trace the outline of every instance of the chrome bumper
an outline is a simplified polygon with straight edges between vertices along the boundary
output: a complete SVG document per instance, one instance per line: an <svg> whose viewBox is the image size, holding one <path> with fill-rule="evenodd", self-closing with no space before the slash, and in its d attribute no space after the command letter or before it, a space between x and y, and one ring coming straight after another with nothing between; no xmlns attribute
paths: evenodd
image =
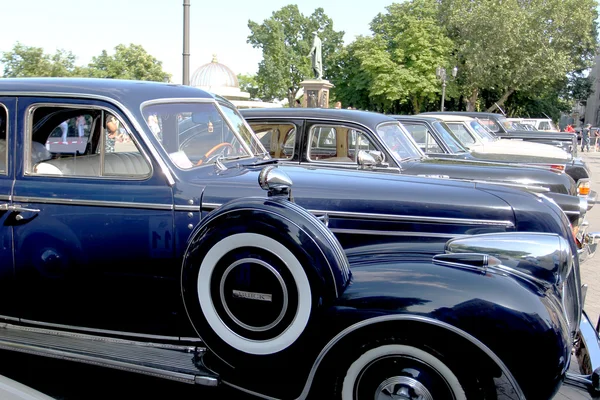
<svg viewBox="0 0 600 400"><path fill-rule="evenodd" d="M598 199L598 195L596 191L592 190L591 190L589 194L586 197L588 205L587 209L588 211L597 203Z"/></svg>
<svg viewBox="0 0 600 400"><path fill-rule="evenodd" d="M598 326L594 327L585 312L583 312L575 347L574 348L576 357L579 365L580 373L567 372L565 378L565 383L578 386L583 386L589 390L600 391L600 339L598 333Z"/></svg>
<svg viewBox="0 0 600 400"><path fill-rule="evenodd" d="M596 252L598 245L600 241L600 232L586 232L589 225L588 221L584 221L579 228L576 239L580 247L578 251L578 256L580 264L589 259L593 257Z"/></svg>

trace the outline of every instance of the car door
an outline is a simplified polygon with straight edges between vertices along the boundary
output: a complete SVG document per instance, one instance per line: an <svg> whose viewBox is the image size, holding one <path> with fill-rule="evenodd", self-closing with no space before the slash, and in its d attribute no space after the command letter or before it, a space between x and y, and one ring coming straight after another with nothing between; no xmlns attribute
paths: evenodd
<svg viewBox="0 0 600 400"><path fill-rule="evenodd" d="M15 290L13 256L13 226L16 222L16 215L12 210L11 194L14 175L12 152L8 150L14 147L14 120L16 99L7 97L0 97L0 317L14 318L18 316L17 311L18 302L14 302Z"/></svg>
<svg viewBox="0 0 600 400"><path fill-rule="evenodd" d="M179 306L179 267L173 265L173 196L171 188L143 146L137 132L131 129L132 125L118 109L101 101L76 99L22 98L19 102L19 119L23 122L18 130L20 156L24 159L17 166L13 200L29 210L21 213L21 223L14 228L16 273L19 291L18 300L23 305L22 318L39 323L82 327L91 331L99 329L136 334L174 335L177 324L177 310ZM89 138L90 144L83 154L58 147L52 148L53 152L44 146L55 128L66 122L72 128L82 116L86 120L84 136Z"/></svg>

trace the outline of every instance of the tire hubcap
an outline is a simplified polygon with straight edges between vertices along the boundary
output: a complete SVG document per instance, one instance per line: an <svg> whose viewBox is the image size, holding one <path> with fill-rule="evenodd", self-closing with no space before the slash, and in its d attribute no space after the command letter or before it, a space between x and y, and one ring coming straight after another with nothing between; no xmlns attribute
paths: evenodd
<svg viewBox="0 0 600 400"><path fill-rule="evenodd" d="M425 386L415 379L404 376L396 376L387 379L380 384L375 393L374 400L433 400L432 396Z"/></svg>

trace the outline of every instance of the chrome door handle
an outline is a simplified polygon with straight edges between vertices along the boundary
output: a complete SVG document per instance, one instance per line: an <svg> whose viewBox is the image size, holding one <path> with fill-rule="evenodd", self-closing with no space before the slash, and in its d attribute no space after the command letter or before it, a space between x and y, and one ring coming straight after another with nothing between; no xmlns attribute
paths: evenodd
<svg viewBox="0 0 600 400"><path fill-rule="evenodd" d="M0 211L21 212L34 212L36 213L41 211L39 209L27 208L22 206L18 204L8 205L10 204L4 204L0 205Z"/></svg>

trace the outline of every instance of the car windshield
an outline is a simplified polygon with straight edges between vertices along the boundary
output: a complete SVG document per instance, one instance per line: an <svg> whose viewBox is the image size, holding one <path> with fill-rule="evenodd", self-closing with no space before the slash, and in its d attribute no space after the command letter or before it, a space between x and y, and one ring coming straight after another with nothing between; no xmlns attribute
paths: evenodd
<svg viewBox="0 0 600 400"><path fill-rule="evenodd" d="M226 105L209 102L170 102L168 103L156 103L145 106L142 111L146 123L176 166L182 169L188 169L198 166L214 163L217 159L228 160L246 158L257 156L266 157L266 151L238 111Z"/></svg>
<svg viewBox="0 0 600 400"><path fill-rule="evenodd" d="M492 134L477 120L473 120L469 122L469 124L474 132L475 131L478 136L480 137L483 142L491 142L497 139L496 138L493 134Z"/></svg>
<svg viewBox="0 0 600 400"><path fill-rule="evenodd" d="M497 122L492 119L486 118L477 118L480 124L481 124L486 128L493 133L499 133L503 131L501 127Z"/></svg>
<svg viewBox="0 0 600 400"><path fill-rule="evenodd" d="M425 157L424 153L420 149L409 133L403 129L400 123L383 123L378 126L376 131L378 135L390 150L395 158L400 161L410 159L417 159Z"/></svg>
<svg viewBox="0 0 600 400"><path fill-rule="evenodd" d="M443 122L434 122L433 124L437 131L440 135L447 146L451 149L452 153L464 153L469 152L459 141L454 135L449 127Z"/></svg>

